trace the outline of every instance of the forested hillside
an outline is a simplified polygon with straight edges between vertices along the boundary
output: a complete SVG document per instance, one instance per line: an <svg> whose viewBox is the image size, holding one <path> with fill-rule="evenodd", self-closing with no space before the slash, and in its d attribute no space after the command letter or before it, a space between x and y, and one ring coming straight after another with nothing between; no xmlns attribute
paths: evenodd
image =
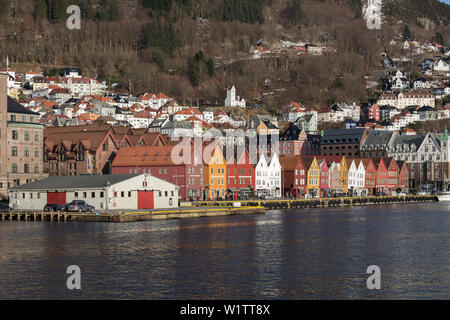
<svg viewBox="0 0 450 320"><path fill-rule="evenodd" d="M286 101L297 100L316 106L321 106L331 101L367 98L364 76L379 67L379 53L389 51L388 43L408 26L412 37L419 40L431 40L440 33L443 42L450 43L450 7L435 0L385 0L382 30L368 30L362 14L365 0L69 0L0 0L1 29L0 34L0 56L4 62L8 54L11 66L19 70L42 70L51 75L58 74L60 68L67 66L81 67L86 76L97 76L111 84L117 83L116 90L133 93L162 91L181 100L204 99L209 102L222 101L225 86L235 84L242 95L249 99L260 97L263 92L283 92L267 98L264 102L275 110ZM263 48L272 46L282 40L311 42L330 48L332 53L321 56L276 55L263 59L250 59L250 48L258 46ZM68 30L65 25L66 9L71 4L78 4L83 12L81 30Z"/></svg>

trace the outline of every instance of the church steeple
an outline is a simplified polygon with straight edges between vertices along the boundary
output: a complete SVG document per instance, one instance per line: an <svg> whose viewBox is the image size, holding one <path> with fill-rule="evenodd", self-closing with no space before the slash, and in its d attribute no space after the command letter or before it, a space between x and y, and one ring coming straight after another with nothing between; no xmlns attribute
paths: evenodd
<svg viewBox="0 0 450 320"><path fill-rule="evenodd" d="M444 131L444 135L442 136L440 140L443 141L450 141L450 136L449 138L448 131L447 126L446 126Z"/></svg>

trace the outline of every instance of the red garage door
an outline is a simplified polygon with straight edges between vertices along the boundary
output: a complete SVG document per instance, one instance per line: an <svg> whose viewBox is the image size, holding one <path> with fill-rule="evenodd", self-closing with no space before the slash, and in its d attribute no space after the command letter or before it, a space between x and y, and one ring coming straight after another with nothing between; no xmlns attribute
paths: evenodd
<svg viewBox="0 0 450 320"><path fill-rule="evenodd" d="M138 191L138 209L154 209L154 196L153 191Z"/></svg>
<svg viewBox="0 0 450 320"><path fill-rule="evenodd" d="M62 205L66 204L66 193L64 192L48 192L47 195L47 204L55 204Z"/></svg>

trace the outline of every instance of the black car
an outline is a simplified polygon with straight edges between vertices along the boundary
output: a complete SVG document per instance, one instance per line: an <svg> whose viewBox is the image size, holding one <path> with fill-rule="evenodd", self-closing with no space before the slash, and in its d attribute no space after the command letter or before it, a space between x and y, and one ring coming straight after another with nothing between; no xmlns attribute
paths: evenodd
<svg viewBox="0 0 450 320"><path fill-rule="evenodd" d="M59 211L60 205L56 204L47 204L45 205L43 210L47 212L52 212Z"/></svg>
<svg viewBox="0 0 450 320"><path fill-rule="evenodd" d="M67 210L65 211L74 212L92 212L96 209L94 207L88 204L83 200L75 200L71 202L71 203L64 205L66 206L67 205Z"/></svg>

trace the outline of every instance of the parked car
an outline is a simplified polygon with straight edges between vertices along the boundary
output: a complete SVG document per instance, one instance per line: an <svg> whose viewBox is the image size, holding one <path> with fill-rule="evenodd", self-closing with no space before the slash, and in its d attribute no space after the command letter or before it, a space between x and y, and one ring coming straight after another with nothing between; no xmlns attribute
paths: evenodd
<svg viewBox="0 0 450 320"><path fill-rule="evenodd" d="M92 212L96 209L94 207L88 204L83 200L75 200L70 203L69 203L67 207L67 211L72 212Z"/></svg>
<svg viewBox="0 0 450 320"><path fill-rule="evenodd" d="M431 192L429 191L420 191L416 192L416 195L422 196L423 195L431 195Z"/></svg>
<svg viewBox="0 0 450 320"><path fill-rule="evenodd" d="M60 205L56 204L47 204L45 205L43 210L47 212L52 212L59 211L60 207Z"/></svg>
<svg viewBox="0 0 450 320"><path fill-rule="evenodd" d="M67 212L68 211L68 207L70 204L71 203L67 203L58 207L57 211L63 212Z"/></svg>
<svg viewBox="0 0 450 320"><path fill-rule="evenodd" d="M333 196L336 198L346 197L347 195L344 193L337 193Z"/></svg>

